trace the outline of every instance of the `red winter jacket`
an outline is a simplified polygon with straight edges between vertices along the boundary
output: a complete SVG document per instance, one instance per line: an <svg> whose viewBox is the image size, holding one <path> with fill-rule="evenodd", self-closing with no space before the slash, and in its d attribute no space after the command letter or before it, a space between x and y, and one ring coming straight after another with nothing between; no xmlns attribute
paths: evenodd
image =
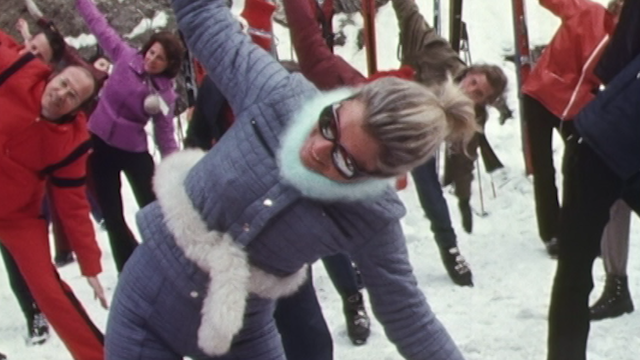
<svg viewBox="0 0 640 360"><path fill-rule="evenodd" d="M594 92L600 85L598 78L593 74L593 70L615 26L615 17L601 5L589 0L540 0L540 4L549 10L561 19L562 23L525 82L522 91L540 102L551 112L562 120L570 120L589 102L595 97Z"/></svg>
<svg viewBox="0 0 640 360"><path fill-rule="evenodd" d="M60 164L76 150L84 147L89 139L89 134L86 128L86 119L81 112L73 121L63 124L57 124L40 117L42 96L46 84L52 73L51 68L35 58L25 65L0 86L0 108L2 112L0 126L0 231L5 223L14 226L22 221L37 219L40 215L46 180L53 184L51 195L53 204L60 216L63 228L78 259L83 275L94 276L101 272L100 259L100 251L95 240L93 226L89 217L89 206L86 200L84 182L86 172L87 152L68 164L49 172L45 171L50 166ZM11 37L0 31L0 74L20 58L18 54L19 47ZM19 239L0 239L4 241L19 241Z"/></svg>

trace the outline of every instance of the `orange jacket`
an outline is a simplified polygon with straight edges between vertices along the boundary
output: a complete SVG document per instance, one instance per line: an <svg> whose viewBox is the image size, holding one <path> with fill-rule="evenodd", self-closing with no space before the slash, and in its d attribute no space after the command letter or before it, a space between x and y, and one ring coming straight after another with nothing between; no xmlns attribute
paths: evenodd
<svg viewBox="0 0 640 360"><path fill-rule="evenodd" d="M86 200L84 182L86 172L87 152L73 161L50 172L43 171L54 164L59 164L70 157L74 150L81 148L89 138L84 115L80 113L72 122L57 124L40 117L42 96L46 84L52 73L51 68L35 58L25 65L0 86L0 107L2 111L0 125L0 230L5 223L14 225L23 220L34 219L40 216L46 180L52 184L52 202L60 215L63 228L69 239L72 249L76 252L83 275L92 277L101 271L100 260L100 251L95 240L95 235L89 215L89 206ZM0 31L0 74L20 58L15 41ZM19 239L0 239L4 241L19 241Z"/></svg>
<svg viewBox="0 0 640 360"><path fill-rule="evenodd" d="M562 23L525 82L522 91L540 102L551 112L562 120L570 120L590 101L595 97L593 91L599 87L600 83L597 77L593 74L593 70L615 26L614 16L605 9L602 5L589 0L540 0L540 4L549 10L561 19Z"/></svg>

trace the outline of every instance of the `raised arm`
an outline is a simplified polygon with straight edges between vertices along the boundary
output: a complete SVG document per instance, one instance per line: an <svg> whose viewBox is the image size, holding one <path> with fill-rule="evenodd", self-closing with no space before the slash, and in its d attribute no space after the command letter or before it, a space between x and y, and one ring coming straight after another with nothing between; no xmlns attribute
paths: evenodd
<svg viewBox="0 0 640 360"><path fill-rule="evenodd" d="M92 0L76 0L76 8L82 17L92 33L96 38L98 43L113 62L117 61L123 51L131 48L110 25L104 15L100 11Z"/></svg>
<svg viewBox="0 0 640 360"><path fill-rule="evenodd" d="M400 34L400 42L404 51L419 48L423 45L425 39L433 38L438 36L435 29L429 25L424 17L420 12L415 0L392 0L392 4L397 17Z"/></svg>
<svg viewBox="0 0 640 360"><path fill-rule="evenodd" d="M30 31L29 26L25 19L21 18L19 18L16 24L16 28L19 32L23 38L23 42L31 39L32 35Z"/></svg>
<svg viewBox="0 0 640 360"><path fill-rule="evenodd" d="M405 22L410 19L416 18L420 20L419 22L423 31L435 31L420 12L418 6L414 0L392 0L392 4L397 17L398 21L401 25Z"/></svg>
<svg viewBox="0 0 640 360"><path fill-rule="evenodd" d="M448 41L437 34L435 30L426 21L424 17L420 14L419 9L414 0L391 0L397 16L400 32L399 46L401 47L401 64L411 66L417 73L416 77L419 82L428 86L436 85L446 80L449 73L454 77L466 67L464 63L453 49Z"/></svg>
<svg viewBox="0 0 640 360"><path fill-rule="evenodd" d="M620 14L620 18L610 42L609 42L600 59L595 70L596 74L605 85L612 81L614 77L622 71L636 56L640 55L640 1L625 1Z"/></svg>
<svg viewBox="0 0 640 360"><path fill-rule="evenodd" d="M335 55L328 46L322 35L321 30L315 16L317 9L316 0L284 0L283 3L293 45L303 74L320 89L327 90L346 85L355 85L364 81L364 76L339 56Z"/></svg>
<svg viewBox="0 0 640 360"><path fill-rule="evenodd" d="M539 0L540 5L542 6L564 21L565 20L578 13L581 9L594 3L590 0Z"/></svg>
<svg viewBox="0 0 640 360"><path fill-rule="evenodd" d="M403 358L411 360L462 360L463 356L450 336L428 305L423 294L419 289L410 264L405 242L400 223L396 221L383 228L373 240L362 250L352 255L361 272L364 283L369 293L373 312L384 327L386 335L396 345Z"/></svg>
<svg viewBox="0 0 640 360"><path fill-rule="evenodd" d="M289 83L293 78L303 81L301 76L293 77L267 52L252 42L248 35L242 32L240 25L231 14L224 0L172 0L172 5L180 28L190 49L204 66L208 74L228 101L237 115L248 107L262 101L267 101L273 96L282 96L283 91L290 92L294 90Z"/></svg>

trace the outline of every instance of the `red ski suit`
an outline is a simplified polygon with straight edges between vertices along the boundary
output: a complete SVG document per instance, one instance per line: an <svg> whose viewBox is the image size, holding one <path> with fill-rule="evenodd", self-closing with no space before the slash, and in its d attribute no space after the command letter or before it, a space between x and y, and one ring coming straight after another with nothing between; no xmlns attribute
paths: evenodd
<svg viewBox="0 0 640 360"><path fill-rule="evenodd" d="M74 120L63 124L57 124L40 117L42 96L47 82L52 75L51 68L35 58L26 64L0 85L0 108L2 112L0 124L0 240L15 260L38 305L75 359L87 360L103 359L103 341L101 333L90 320L71 290L60 278L51 261L47 224L41 217L41 207L47 181L51 184L51 200L60 215L63 227L78 258L83 276L94 276L101 272L100 251L95 240L95 234L89 216L89 206L85 198L86 152L80 156L70 155L76 150L87 147L85 143L89 138L84 116L80 112ZM21 46L6 34L0 31L0 75L22 57L18 53Z"/></svg>

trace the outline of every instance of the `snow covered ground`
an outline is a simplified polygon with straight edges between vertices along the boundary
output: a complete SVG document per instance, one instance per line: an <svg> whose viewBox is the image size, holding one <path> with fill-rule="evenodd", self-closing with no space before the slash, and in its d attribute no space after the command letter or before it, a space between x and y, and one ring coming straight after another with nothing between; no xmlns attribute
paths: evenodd
<svg viewBox="0 0 640 360"><path fill-rule="evenodd" d="M400 194L408 209L408 214L403 221L412 262L420 285L431 305L469 360L544 360L546 352L546 319L552 278L556 263L547 257L537 234L531 181L524 176L517 111L516 118L501 126L496 121L497 113L493 112L486 131L496 151L506 166L503 172L492 176L497 196L492 195L490 176L482 173L484 206L489 216L474 218L474 234L468 235L462 231L455 196L446 194L462 251L472 267L476 286L472 288L457 287L449 279L441 263L427 220L423 216L412 185ZM468 22L473 61L496 63L504 67L511 83L508 98L509 105L517 110L514 66L502 60L502 55L512 48L512 26L510 2L506 0L466 1L463 18ZM336 360L390 360L401 359L394 346L386 339L382 327L374 320L371 336L367 344L360 347L353 347L347 338L339 297L320 264L315 266L315 285L334 339ZM0 352L6 353L11 360L66 360L71 358L55 334L44 346L26 347L24 320L7 282L4 267L0 267ZM637 360L640 356L640 311L616 319L593 323L588 350L590 360ZM397 25L393 11L388 5L380 10L377 18L379 69L396 68ZM107 314L92 298L90 289L74 264L61 269L61 275L71 285L97 325L104 330ZM545 43L552 35L559 22L534 1L529 1L527 6L530 34L533 44ZM637 245L640 238L640 222L635 216L632 225L632 244L628 271L631 291L640 304L640 249ZM111 296L117 280L105 232L97 230L105 271L100 278ZM336 51L360 69L365 70L364 53L354 51L355 27L348 27L349 43ZM291 54L287 31L277 28L278 46L281 58L289 58ZM601 261L597 261L594 267L596 286L592 295L592 302L600 295L604 278ZM132 195L127 187L125 194L127 217L132 225L136 209ZM431 1L419 1L428 20L432 18ZM474 185L473 207L480 210L477 181ZM560 142L556 140L555 151L558 164L562 150ZM443 29L448 29L447 19L443 19ZM442 13L449 14L445 3Z"/></svg>

